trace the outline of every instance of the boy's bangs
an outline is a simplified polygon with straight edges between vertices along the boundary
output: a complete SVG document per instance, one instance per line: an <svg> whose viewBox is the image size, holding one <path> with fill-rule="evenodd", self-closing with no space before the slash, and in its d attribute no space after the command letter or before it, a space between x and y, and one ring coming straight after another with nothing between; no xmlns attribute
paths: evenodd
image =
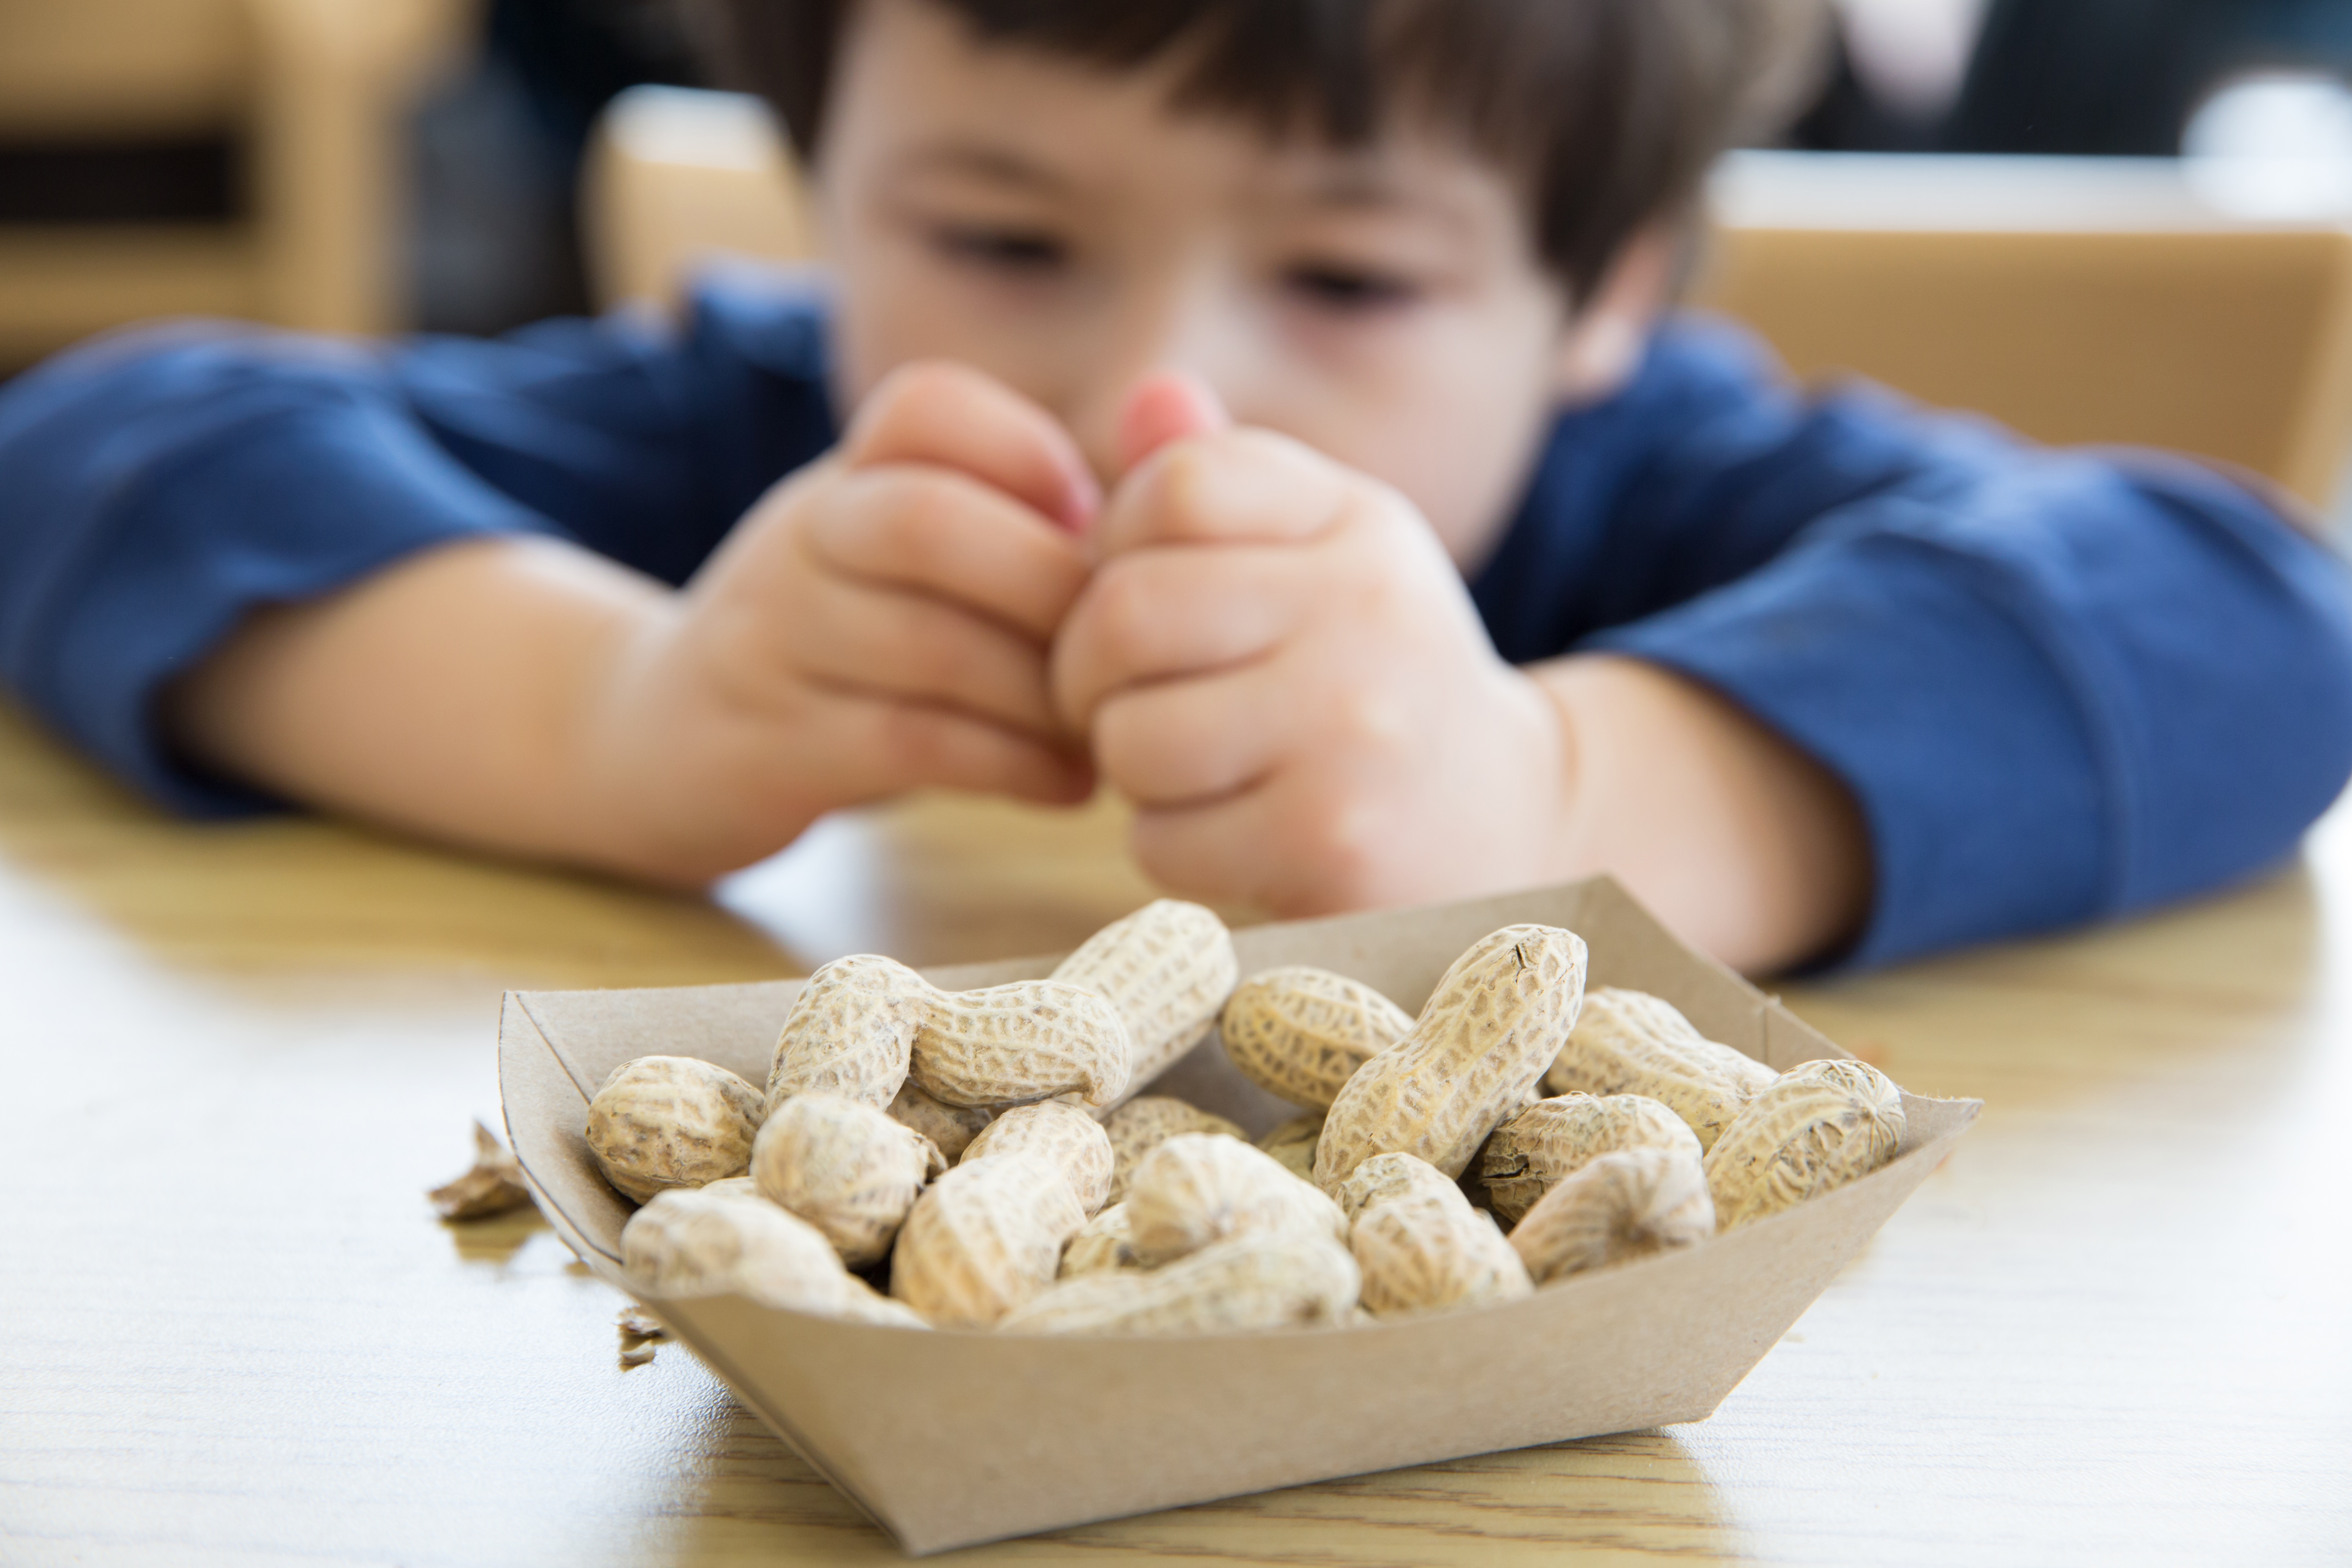
<svg viewBox="0 0 2352 1568"><path fill-rule="evenodd" d="M1730 137L1774 113L1820 38L1820 0L924 0L961 18L982 43L1033 47L1118 72L1171 63L1177 108L1239 115L1279 141L1306 135L1345 149L1372 142L1400 116L1463 143L1521 184L1540 256L1580 299L1595 288L1619 248L1642 223L1685 208L1710 161ZM823 118L825 79L848 0L727 0L735 62L779 109L802 149L813 149Z"/></svg>

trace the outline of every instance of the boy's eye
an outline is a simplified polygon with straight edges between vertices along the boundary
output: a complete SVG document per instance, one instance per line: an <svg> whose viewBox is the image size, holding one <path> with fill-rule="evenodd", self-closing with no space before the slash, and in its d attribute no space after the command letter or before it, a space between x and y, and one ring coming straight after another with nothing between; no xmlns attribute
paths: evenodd
<svg viewBox="0 0 2352 1568"><path fill-rule="evenodd" d="M1067 259L1067 248L1060 239L1044 231L980 225L941 225L933 230L933 244L947 257L1011 272L1040 272L1054 269Z"/></svg>
<svg viewBox="0 0 2352 1568"><path fill-rule="evenodd" d="M1283 281L1289 289L1318 306L1346 311L1370 311L1410 303L1420 294L1415 285L1404 278L1370 269L1340 265L1306 264L1286 268Z"/></svg>

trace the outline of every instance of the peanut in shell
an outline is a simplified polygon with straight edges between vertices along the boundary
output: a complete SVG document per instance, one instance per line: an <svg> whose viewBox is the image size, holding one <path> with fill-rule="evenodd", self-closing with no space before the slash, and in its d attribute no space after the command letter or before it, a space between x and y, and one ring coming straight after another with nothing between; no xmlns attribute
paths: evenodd
<svg viewBox="0 0 2352 1568"><path fill-rule="evenodd" d="M1468 1202L1455 1183L1425 1161L1409 1153L1392 1152L1374 1156L1364 1162L1331 1194L1351 1226L1370 1206L1400 1197L1447 1193Z"/></svg>
<svg viewBox="0 0 2352 1568"><path fill-rule="evenodd" d="M1706 1158L1705 1170L1719 1226L1727 1229L1768 1215L1868 1173L1894 1157L1906 1126L1900 1091L1885 1075L1858 1060L1821 1059L1801 1064L1759 1091L1724 1131Z"/></svg>
<svg viewBox="0 0 2352 1568"><path fill-rule="evenodd" d="M1404 1041L1371 1058L1342 1088L1326 1118L1316 1152L1315 1180L1329 1192L1371 1155L1403 1151L1425 1160L1451 1178L1458 1178L1492 1130L1519 1107L1559 1053L1578 1016L1587 963L1586 944L1571 931L1538 925L1514 925L1491 933L1465 952L1444 973Z"/></svg>
<svg viewBox="0 0 2352 1568"><path fill-rule="evenodd" d="M857 953L824 964L811 975L787 1012L773 1053L765 1098L768 1115L793 1094L812 1091L835 1094L880 1110L889 1107L908 1076L913 1042L937 993L929 983L907 966L882 955Z"/></svg>
<svg viewBox="0 0 2352 1568"><path fill-rule="evenodd" d="M1349 1321L1359 1294L1359 1271L1347 1249L1328 1237L1291 1232L1225 1239L1154 1270L1118 1269L1085 1274L1064 1281L1007 1315L998 1326L1007 1333L1205 1334L1336 1326Z"/></svg>
<svg viewBox="0 0 2352 1568"><path fill-rule="evenodd" d="M1327 1110L1349 1079L1371 1057L1401 1042L1412 1030L1414 1019L1370 985L1327 970L1299 964L1266 971L1250 977L1227 999L1218 1025L1224 1050L1236 1068L1259 1087L1295 1104L1317 1110Z"/></svg>
<svg viewBox="0 0 2352 1568"><path fill-rule="evenodd" d="M1143 1095L1128 1100L1108 1113L1102 1124L1114 1152L1114 1170L1108 1201L1122 1202L1136 1167L1148 1153L1170 1138L1186 1132L1213 1133L1243 1139L1242 1129L1225 1118L1200 1110L1184 1101L1169 1097Z"/></svg>
<svg viewBox="0 0 2352 1568"><path fill-rule="evenodd" d="M945 1164L929 1141L871 1106L834 1094L812 1091L791 1095L760 1130L753 1147L752 1175L761 1195L812 1225L830 1241L848 1267L863 1268L884 1258L928 1177Z"/></svg>
<svg viewBox="0 0 2352 1568"><path fill-rule="evenodd" d="M957 1164L923 1192L901 1229L892 1254L891 1293L937 1327L985 1327L1050 1286L1056 1276L1064 1246L1086 1221L1060 1166L1043 1153L1013 1152Z"/></svg>
<svg viewBox="0 0 2352 1568"><path fill-rule="evenodd" d="M948 1106L931 1097L912 1081L904 1082L886 1110L892 1119L929 1139L949 1165L957 1162L974 1137L987 1125L992 1113L986 1108Z"/></svg>
<svg viewBox="0 0 2352 1568"><path fill-rule="evenodd" d="M1072 1094L1091 1109L1111 1105L1127 1084L1132 1055L1127 1028L1112 1004L1094 990L1055 981L1026 981L953 994L933 991L912 1042L909 1072L925 1093L950 1107L998 1107Z"/></svg>
<svg viewBox="0 0 2352 1568"><path fill-rule="evenodd" d="M1344 1242L1346 1221L1331 1200L1249 1143L1219 1134L1181 1134L1161 1143L1138 1167L1125 1200L1132 1255L1149 1268L1160 1267L1210 1245L1241 1236L1296 1231Z"/></svg>
<svg viewBox="0 0 2352 1568"><path fill-rule="evenodd" d="M663 1190L697 1187L746 1172L762 1110L759 1091L727 1069L693 1058L651 1056L624 1064L608 1076L589 1105L584 1135L602 1173L614 1187L641 1204Z"/></svg>
<svg viewBox="0 0 2352 1568"><path fill-rule="evenodd" d="M1362 1276L1362 1304L1376 1316L1386 1317L1507 1301L1532 1294L1533 1285L1525 1265L1490 1217L1474 1209L1459 1189L1439 1178L1439 1183L1373 1202L1357 1215L1349 1234L1349 1247Z"/></svg>
<svg viewBox="0 0 2352 1568"><path fill-rule="evenodd" d="M1316 1151L1325 1119L1323 1112L1310 1112L1280 1124L1257 1140L1256 1146L1302 1179L1312 1181Z"/></svg>
<svg viewBox="0 0 2352 1568"><path fill-rule="evenodd" d="M1129 1234L1125 1204L1112 1204L1100 1210L1066 1245L1060 1262L1059 1277L1064 1279L1108 1269L1140 1268L1128 1247Z"/></svg>
<svg viewBox="0 0 2352 1568"><path fill-rule="evenodd" d="M622 1264L648 1295L671 1299L735 1293L763 1306L898 1327L928 1327L917 1312L880 1296L845 1269L832 1244L811 1225L754 1194L705 1191L667 1190L635 1215L622 1231Z"/></svg>
<svg viewBox="0 0 2352 1568"><path fill-rule="evenodd" d="M1679 1116L1660 1101L1631 1094L1599 1097L1579 1092L1537 1101L1496 1130L1480 1152L1479 1171L1495 1214L1504 1225L1514 1225L1555 1184L1600 1154L1619 1149L1649 1146L1685 1150L1694 1160L1702 1156L1696 1134Z"/></svg>
<svg viewBox="0 0 2352 1568"><path fill-rule="evenodd" d="M1085 1111L1066 1103L1049 1101L1011 1109L996 1118L968 1145L962 1160L972 1161L1012 1151L1035 1152L1053 1160L1065 1175L1085 1215L1093 1215L1104 1206L1112 1184L1114 1160L1112 1143L1102 1124Z"/></svg>
<svg viewBox="0 0 2352 1568"><path fill-rule="evenodd" d="M1579 1091L1599 1096L1634 1094L1662 1101L1691 1126L1704 1151L1708 1150L1751 1096L1777 1077L1770 1068L1732 1047L1706 1038L1674 1005L1654 995L1624 988L1597 987L1588 995L1576 1026L1544 1077L1545 1087L1553 1096Z"/></svg>
<svg viewBox="0 0 2352 1568"><path fill-rule="evenodd" d="M1697 1244L1715 1233L1715 1216L1701 1163L1686 1150L1642 1147L1602 1153L1552 1187L1510 1232L1509 1242L1538 1286L1585 1270Z"/></svg>
<svg viewBox="0 0 2352 1568"><path fill-rule="evenodd" d="M1123 1088L1107 1104L1135 1095L1206 1037L1237 977L1238 963L1228 930L1215 913L1198 904L1160 899L1098 931L1055 968L1052 979L1094 991L1112 1004L1129 1031L1130 1056Z"/></svg>

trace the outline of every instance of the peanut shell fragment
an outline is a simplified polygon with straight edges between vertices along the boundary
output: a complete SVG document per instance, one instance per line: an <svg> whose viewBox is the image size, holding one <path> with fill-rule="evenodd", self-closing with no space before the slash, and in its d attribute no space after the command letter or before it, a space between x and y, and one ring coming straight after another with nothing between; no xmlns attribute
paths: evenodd
<svg viewBox="0 0 2352 1568"><path fill-rule="evenodd" d="M945 1165L929 1140L867 1104L826 1092L803 1091L788 1098L761 1129L753 1144L752 1174L760 1194L819 1229L850 1268L865 1268L887 1256L896 1235L933 1167Z"/></svg>
<svg viewBox="0 0 2352 1568"><path fill-rule="evenodd" d="M1103 1207L1112 1185L1114 1161L1112 1143L1102 1124L1085 1111L1066 1103L1049 1101L1011 1109L996 1118L969 1145L962 1159L969 1162L1004 1152L1027 1152L1045 1155L1061 1170L1085 1214L1091 1216Z"/></svg>
<svg viewBox="0 0 2352 1568"><path fill-rule="evenodd" d="M1513 1229L1508 1239L1538 1285L1590 1269L1696 1244L1716 1232L1715 1215L1701 1164L1685 1150L1643 1147L1601 1153L1551 1188Z"/></svg>
<svg viewBox="0 0 2352 1568"><path fill-rule="evenodd" d="M1093 990L1111 1003L1129 1030L1130 1053L1123 1090L1116 1091L1110 1104L1139 1091L1205 1037L1234 984L1239 968L1229 931L1218 916L1201 905L1160 899L1098 931L1055 968L1052 980Z"/></svg>
<svg viewBox="0 0 2352 1568"><path fill-rule="evenodd" d="M1412 1029L1414 1019L1370 985L1327 970L1301 965L1268 970L1249 978L1228 998L1218 1024L1224 1050L1236 1068L1251 1080L1278 1097L1314 1110L1327 1110L1349 1079L1371 1057L1401 1042Z"/></svg>
<svg viewBox="0 0 2352 1568"><path fill-rule="evenodd" d="M1218 1134L1181 1134L1161 1143L1139 1164L1126 1198L1130 1253L1148 1268L1159 1267L1212 1244L1240 1236L1298 1232L1345 1242L1346 1221L1330 1199L1249 1143Z"/></svg>
<svg viewBox="0 0 2352 1568"><path fill-rule="evenodd" d="M1328 1113L1318 1144L1314 1179L1328 1192L1373 1154L1402 1151L1422 1157L1451 1178L1458 1177L1492 1130L1517 1108L1559 1052L1578 1017L1587 962L1585 942L1570 931L1539 925L1515 925L1493 932L1468 950L1445 972L1405 1040L1370 1058L1341 1089Z"/></svg>
<svg viewBox="0 0 2352 1568"><path fill-rule="evenodd" d="M585 1130L586 1141L608 1183L640 1204L667 1189L691 1188L746 1172L762 1109L759 1091L730 1071L697 1058L655 1055L629 1062L613 1070L590 1103Z"/></svg>
<svg viewBox="0 0 2352 1568"><path fill-rule="evenodd" d="M1599 987L1590 994L1571 1033L1544 1077L1545 1087L1554 1095L1580 1091L1598 1096L1634 1094L1661 1101L1681 1117L1696 1135L1703 1152L1710 1148L1749 1098L1776 1077L1770 1068L1734 1048L1706 1038L1674 1005L1650 994L1623 988Z"/></svg>
<svg viewBox="0 0 2352 1568"><path fill-rule="evenodd" d="M1226 1239L1152 1271L1121 1269L1084 1274L1066 1280L1006 1316L999 1326L1005 1332L1082 1334L1205 1334L1340 1325L1349 1321L1360 1289L1357 1267L1345 1247L1327 1237L1291 1232Z"/></svg>
<svg viewBox="0 0 2352 1568"><path fill-rule="evenodd" d="M1538 1101L1498 1127L1481 1151L1479 1169L1490 1204L1501 1223L1515 1226L1549 1189L1601 1153L1619 1149L1646 1146L1683 1150L1695 1159L1702 1156L1696 1134L1680 1117L1661 1101L1629 1094L1600 1097L1576 1092Z"/></svg>
<svg viewBox="0 0 2352 1568"><path fill-rule="evenodd" d="M1768 1215L1866 1174L1894 1157L1907 1124L1898 1088L1884 1074L1859 1060L1822 1059L1803 1063L1759 1091L1725 1131L1706 1157L1705 1170L1719 1225L1726 1229Z"/></svg>

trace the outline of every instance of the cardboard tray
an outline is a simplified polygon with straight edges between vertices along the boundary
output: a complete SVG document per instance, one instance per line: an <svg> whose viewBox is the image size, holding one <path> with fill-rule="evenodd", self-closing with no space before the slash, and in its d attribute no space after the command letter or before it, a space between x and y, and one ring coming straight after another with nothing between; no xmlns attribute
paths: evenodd
<svg viewBox="0 0 2352 1568"><path fill-rule="evenodd" d="M913 1553L1399 1466L1706 1418L1956 1143L1981 1104L1905 1097L1908 1130L1895 1161L1861 1181L1688 1250L1574 1278L1513 1304L1349 1329L1161 1339L1001 1336L856 1325L759 1307L736 1297L658 1302L659 1315L772 1430ZM583 1138L587 1101L614 1066L645 1054L696 1055L763 1084L775 1033L799 982L667 990L509 994L501 1019L500 1080L510 1142L549 1221L596 1274L626 1292L618 1234L634 1208L603 1183ZM1456 904L1264 926L1235 933L1243 975L1281 963L1314 963L1363 979L1413 1012L1459 952L1499 925L1531 921L1576 930L1591 945L1591 984L1634 986L1669 998L1705 1032L1780 1068L1845 1052L1730 972L1684 947L1606 879ZM1236 1120L1255 1134L1298 1113L1239 1077L1213 1037L1154 1086ZM1048 974L1050 957L929 971L951 989Z"/></svg>

